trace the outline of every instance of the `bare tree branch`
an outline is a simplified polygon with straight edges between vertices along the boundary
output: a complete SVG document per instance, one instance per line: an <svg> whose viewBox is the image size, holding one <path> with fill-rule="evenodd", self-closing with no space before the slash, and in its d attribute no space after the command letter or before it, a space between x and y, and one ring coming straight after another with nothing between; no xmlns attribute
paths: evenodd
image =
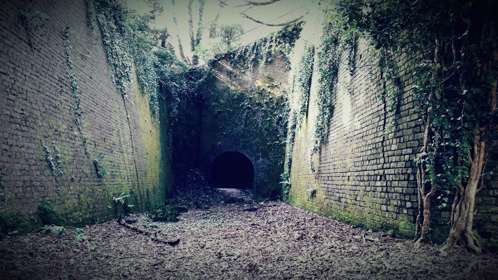
<svg viewBox="0 0 498 280"><path fill-rule="evenodd" d="M247 6L259 6L270 5L280 1L282 0L272 0L261 2L246 0L246 3L244 4L239 5L238 7Z"/></svg>
<svg viewBox="0 0 498 280"><path fill-rule="evenodd" d="M190 0L188 4L188 16L189 34L191 51L194 51L195 47L195 37L193 24L193 20L192 7L194 0Z"/></svg>
<svg viewBox="0 0 498 280"><path fill-rule="evenodd" d="M285 26L296 23L297 22L301 20L304 16L304 15L301 16L289 21L281 23L266 23L250 16L245 13L241 13L242 16L252 21L263 25L275 27L276 26Z"/></svg>
<svg viewBox="0 0 498 280"><path fill-rule="evenodd" d="M190 62L185 55L182 43L181 42L179 35L177 33L177 39L179 51L180 57L184 62L190 63Z"/></svg>
<svg viewBox="0 0 498 280"><path fill-rule="evenodd" d="M199 4L198 18L197 29L195 38L195 42L194 49L198 47L196 46L199 46L202 39L203 25L203 17L205 4L206 0L198 0Z"/></svg>

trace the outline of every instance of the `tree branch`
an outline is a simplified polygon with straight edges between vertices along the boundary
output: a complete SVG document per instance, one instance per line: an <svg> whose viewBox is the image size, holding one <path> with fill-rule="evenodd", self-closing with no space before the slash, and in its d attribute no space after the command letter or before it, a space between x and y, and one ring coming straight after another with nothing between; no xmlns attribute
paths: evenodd
<svg viewBox="0 0 498 280"><path fill-rule="evenodd" d="M270 5L274 3L281 1L279 0L271 0L263 2L261 2L246 0L248 1L246 1L248 5L261 6L266 5Z"/></svg>
<svg viewBox="0 0 498 280"><path fill-rule="evenodd" d="M189 34L191 51L194 51L195 49L195 37L193 25L193 20L192 7L194 0L190 0L188 4L188 16Z"/></svg>
<svg viewBox="0 0 498 280"><path fill-rule="evenodd" d="M247 0L245 2L247 3L239 5L236 7L251 6L261 6L270 5L280 1L282 0L271 0L263 2L260 2Z"/></svg>
<svg viewBox="0 0 498 280"><path fill-rule="evenodd" d="M286 22L274 24L275 23L266 23L250 16L245 13L241 13L241 15L247 19L248 19L259 24L260 24L273 27L281 26L285 26L293 24L301 20L304 16L304 15L301 16L292 20Z"/></svg>

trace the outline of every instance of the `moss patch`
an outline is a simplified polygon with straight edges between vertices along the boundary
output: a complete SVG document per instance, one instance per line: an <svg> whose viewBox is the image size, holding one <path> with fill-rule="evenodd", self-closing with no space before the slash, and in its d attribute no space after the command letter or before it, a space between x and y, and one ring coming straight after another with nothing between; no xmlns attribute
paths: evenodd
<svg viewBox="0 0 498 280"><path fill-rule="evenodd" d="M296 161L292 168L291 178L292 186L290 190L288 202L293 205L350 224L363 227L374 230L380 230L385 231L392 230L396 236L408 238L412 238L415 231L415 225L410 216L402 214L395 215L381 210L379 205L375 203L375 199L366 193L361 200L356 202L364 206L355 205L351 198L345 198L344 203L336 202L331 202L326 198L324 190L319 181L314 175L306 176L297 176L295 170L308 170L302 168L309 168L306 161ZM312 189L316 191L315 197L311 199L308 193ZM305 124L302 128L305 133L309 132Z"/></svg>
<svg viewBox="0 0 498 280"><path fill-rule="evenodd" d="M155 118L151 112L152 108L147 95L140 94L141 90L136 79L136 75L133 75L132 83L133 95L133 101L136 107L138 120L137 124L138 140L143 148L143 160L145 168L142 174L141 189L135 191L141 201L137 205L140 210L150 210L163 205L166 198L166 190L169 179L169 173L168 164L161 161L168 161L168 155L163 153L163 149L168 149L167 140L162 141L161 136L161 130L167 130L168 126L161 126L161 123Z"/></svg>

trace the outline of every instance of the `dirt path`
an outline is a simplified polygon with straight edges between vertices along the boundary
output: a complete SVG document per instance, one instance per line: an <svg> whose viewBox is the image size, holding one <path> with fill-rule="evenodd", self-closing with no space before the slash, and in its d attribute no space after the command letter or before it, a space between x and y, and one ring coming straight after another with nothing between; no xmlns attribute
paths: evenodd
<svg viewBox="0 0 498 280"><path fill-rule="evenodd" d="M0 279L232 279L491 279L498 274L498 260L496 255L485 254L477 257L465 252L456 252L449 257L443 257L435 247L429 247L422 250L415 249L411 241L394 239L379 233L373 233L331 220L279 202L270 202L254 204L240 203L215 205L207 209L194 209L182 214L178 223L150 223L145 216L139 216L139 221L131 226L153 233L152 237L139 234L113 221L84 228L84 239L76 238L76 231L68 228L62 237L40 233L8 237L0 242ZM179 244L172 246L153 241L153 237L168 240L180 239Z"/></svg>

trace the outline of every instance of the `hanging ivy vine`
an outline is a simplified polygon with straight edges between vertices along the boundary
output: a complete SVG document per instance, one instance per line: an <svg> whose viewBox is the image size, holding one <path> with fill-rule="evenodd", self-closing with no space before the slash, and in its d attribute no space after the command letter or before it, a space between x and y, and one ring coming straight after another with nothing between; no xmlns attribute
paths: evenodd
<svg viewBox="0 0 498 280"><path fill-rule="evenodd" d="M310 45L306 45L304 51L304 53L300 61L299 70L297 74L297 83L298 87L301 92L299 103L300 104L298 121L301 122L304 117L308 115L309 104L310 98L313 73L314 64L315 50L314 46Z"/></svg>
<svg viewBox="0 0 498 280"><path fill-rule="evenodd" d="M132 59L128 51L128 47L124 37L126 30L125 21L126 11L119 1L107 0L95 0L95 6L98 25L100 29L105 52L106 52L107 59L113 73L113 80L115 85L122 95L126 95L131 79Z"/></svg>
<svg viewBox="0 0 498 280"><path fill-rule="evenodd" d="M103 43L107 58L113 74L113 81L119 91L122 95L126 95L129 89L132 77L132 66L135 65L138 83L142 92L149 96L152 113L158 112L158 78L155 67L157 60L156 56L152 55L154 47L154 31L150 28L149 24L152 17L150 15L140 16L130 13L119 0L95 0L94 5L96 12L98 25L100 29Z"/></svg>
<svg viewBox="0 0 498 280"><path fill-rule="evenodd" d="M287 131L286 144L285 150L286 152L284 160L284 170L280 176L281 196L284 201L288 200L291 187L290 175L292 163L292 153L295 140L298 119L298 115L296 111L290 109L290 117L288 121Z"/></svg>
<svg viewBox="0 0 498 280"><path fill-rule="evenodd" d="M82 119L81 100L78 82L76 75L74 63L72 58L73 54L73 48L71 38L71 31L69 27L66 27L62 33L62 37L64 49L65 62L68 69L68 76L70 84L71 93L73 100L72 110L74 114L74 121L79 135L81 139L85 155L89 157L90 155L88 150L87 139L83 132L82 127Z"/></svg>
<svg viewBox="0 0 498 280"><path fill-rule="evenodd" d="M313 149L314 152L318 151L321 145L325 143L328 137L329 127L330 121L331 121L334 109L333 101L336 94L336 85L338 77L340 58L340 39L338 30L334 23L330 22L325 25L324 28L320 48L318 56L319 85L317 102L318 112L315 130L315 141Z"/></svg>
<svg viewBox="0 0 498 280"><path fill-rule="evenodd" d="M64 175L63 161L62 158L61 153L59 149L56 145L53 146L53 150L52 152L48 145L44 144L42 144L45 156L45 160L48 165L51 172L54 177L59 177Z"/></svg>
<svg viewBox="0 0 498 280"><path fill-rule="evenodd" d="M432 203L445 208L452 197L450 229L447 245L451 247L460 242L475 252L480 252L480 244L473 230L473 218L476 201L475 197L480 185L486 154L486 146L496 132L496 105L497 41L496 18L491 11L496 10L496 4L491 1L474 2L470 1L409 1L393 0L359 1L341 0L338 5L338 10L347 23L357 27L380 53L380 65L387 81L393 81L391 85L384 86L387 98L392 99L390 92L396 88L396 54L406 54L414 84L414 94L418 103L424 130L422 147L417 158L417 175L420 209L417 219L417 234L420 242L429 240Z"/></svg>
<svg viewBox="0 0 498 280"><path fill-rule="evenodd" d="M299 37L303 27L303 22L299 22L287 26L280 30L268 36L228 53L216 55L211 63L212 63L221 59L228 59L234 65L241 65L248 69L252 69L264 64L270 63L279 54L285 57L290 53L294 46L296 41Z"/></svg>

